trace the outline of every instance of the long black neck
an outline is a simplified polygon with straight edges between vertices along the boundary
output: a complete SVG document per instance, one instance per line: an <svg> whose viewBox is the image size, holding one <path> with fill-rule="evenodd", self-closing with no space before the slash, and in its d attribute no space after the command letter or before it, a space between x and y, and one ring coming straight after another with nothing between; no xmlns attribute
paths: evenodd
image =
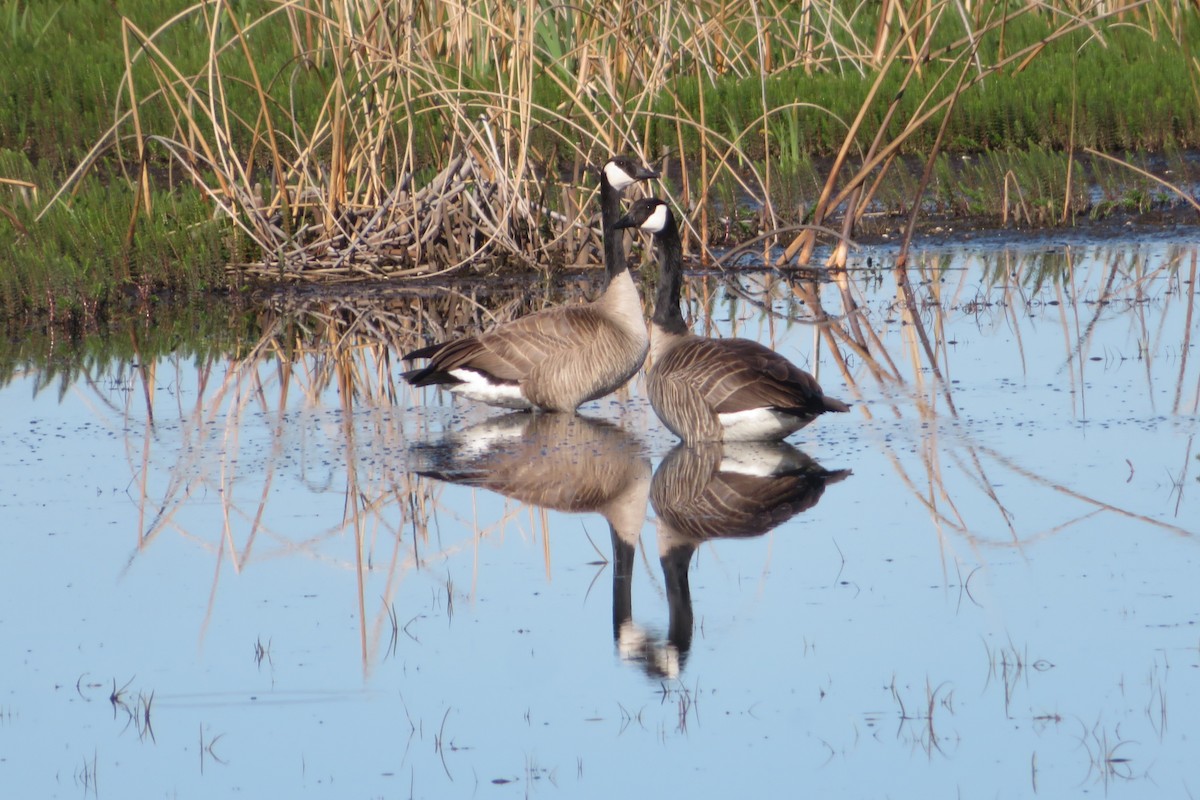
<svg viewBox="0 0 1200 800"><path fill-rule="evenodd" d="M619 641L621 628L624 623L632 621L632 583L635 560L635 546L621 537L610 524L610 530L613 554L613 629L614 639Z"/></svg>
<svg viewBox="0 0 1200 800"><path fill-rule="evenodd" d="M680 298L682 286L682 249L678 228L672 214L667 220L666 226L655 235L658 252L660 271L652 322L668 333L682 333L687 330L680 308Z"/></svg>
<svg viewBox="0 0 1200 800"><path fill-rule="evenodd" d="M669 617L668 640L678 649L681 665L689 652L694 630L694 614L690 595L689 574L690 561L695 550L695 546L676 546L660 558L669 606Z"/></svg>
<svg viewBox="0 0 1200 800"><path fill-rule="evenodd" d="M621 191L614 188L609 182L605 173L601 170L600 183L601 217L604 255L607 283L626 269L626 261L624 243L624 232L615 230L614 226L621 215Z"/></svg>

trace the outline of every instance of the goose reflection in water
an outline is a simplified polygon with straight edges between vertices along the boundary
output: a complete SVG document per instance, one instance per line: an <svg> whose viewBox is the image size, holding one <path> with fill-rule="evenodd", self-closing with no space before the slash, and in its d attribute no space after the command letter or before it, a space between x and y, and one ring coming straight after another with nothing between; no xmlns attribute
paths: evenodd
<svg viewBox="0 0 1200 800"><path fill-rule="evenodd" d="M669 622L666 641L656 640L632 621L631 584L635 542L614 538L614 627L619 651L623 659L638 663L650 676L674 678L682 671L691 645L694 623L688 576L692 556L700 544L717 538L748 538L762 535L800 513L811 509L821 498L827 485L850 476L850 470L826 470L806 454L785 442L678 445L667 455L653 476L649 499L658 519L658 545L669 609Z"/></svg>
<svg viewBox="0 0 1200 800"><path fill-rule="evenodd" d="M827 470L798 449L784 442L678 444L663 460L651 478L651 463L637 438L620 427L574 415L514 413L489 420L453 434L441 443L418 446L419 474L443 481L486 489L534 506L570 513L600 513L609 524L613 553L613 633L621 659L640 665L652 677L678 677L691 647L694 623L688 576L692 556L701 543L715 539L758 537L818 503L827 484L845 479L850 470ZM669 622L665 641L632 622L632 577L647 508L651 503L658 519L658 547L668 603Z"/></svg>
<svg viewBox="0 0 1200 800"><path fill-rule="evenodd" d="M573 415L515 412L473 426L450 436L444 443L421 447L423 467L417 473L443 481L483 488L532 505L569 513L598 512L608 522L613 540L638 541L645 520L651 476L651 463L636 436L612 424Z"/></svg>

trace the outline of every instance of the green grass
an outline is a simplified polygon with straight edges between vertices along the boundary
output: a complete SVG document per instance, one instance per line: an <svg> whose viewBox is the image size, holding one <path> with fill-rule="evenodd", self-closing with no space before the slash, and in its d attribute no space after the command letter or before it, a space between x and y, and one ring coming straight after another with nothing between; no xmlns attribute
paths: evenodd
<svg viewBox="0 0 1200 800"><path fill-rule="evenodd" d="M45 316L54 321L67 321L77 318L104 318L110 305L128 306L144 303L150 296L164 292L194 294L228 289L224 267L230 256L231 237L226 227L213 220L212 210L197 191L184 189L155 195L155 215L134 215L134 196L125 185L115 181L105 184L93 177L86 180L73 203L53 205L42 219L36 221L33 207L21 205L14 209L19 225L0 225L0 252L7 268L0 272L0 298L5 316L12 322Z"/></svg>
<svg viewBox="0 0 1200 800"><path fill-rule="evenodd" d="M972 153L989 150L1066 149L1070 143L1113 152L1161 149L1168 146L1200 148L1200 104L1186 50L1174 40L1153 39L1141 29L1115 26L1105 34L1108 47L1089 45L1083 31L1067 37L1038 56L1024 70L1008 69L961 96L947 132L947 152ZM787 161L797 151L817 156L835 153L845 139L846 123L854 118L867 95L872 75L829 72L810 75L796 68L774 75L766 86L767 107L781 110L773 117L770 157ZM761 115L760 80L755 78L723 79L703 87L707 108L721 110L712 123L730 138L742 137ZM934 61L905 91L887 134L895 137L915 114L928 91L941 98L953 87L933 88L946 69ZM700 88L692 77L678 77L654 108L665 117L680 105L691 110L698 105ZM1051 32L1050 25L1036 15L1029 15L1005 32L1009 52L1035 44ZM932 145L934 130L926 127L905 143L902 152L922 154ZM896 65L883 80L879 95L889 99L899 91L904 65ZM1187 14L1180 32L1186 41L1200 41L1200 13ZM883 122L884 104L872 105L864 129L872 136ZM987 64L999 60L995 35L984 38L979 55ZM755 161L768 157L760 136L746 136L747 152ZM675 132L664 119L655 124L656 144L670 141ZM683 140L689 149L699 148L699 132L688 129Z"/></svg>

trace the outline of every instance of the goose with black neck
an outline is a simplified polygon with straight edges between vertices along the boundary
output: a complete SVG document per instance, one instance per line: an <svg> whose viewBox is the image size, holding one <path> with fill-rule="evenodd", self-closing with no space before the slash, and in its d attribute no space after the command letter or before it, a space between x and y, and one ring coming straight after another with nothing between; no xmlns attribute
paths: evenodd
<svg viewBox="0 0 1200 800"><path fill-rule="evenodd" d="M627 269L622 234L615 227L623 191L635 182L657 177L657 173L628 157L613 157L599 171L602 231L607 283L601 295L591 303L545 309L499 326L487 332L424 347L404 355L403 360L430 359L424 367L406 372L401 376L413 386L440 385L461 396L504 408L572 412L582 403L605 396L626 383L641 368L648 348L648 337L637 287Z"/></svg>
<svg viewBox="0 0 1200 800"><path fill-rule="evenodd" d="M650 365L647 371L647 386L651 404L663 424L686 443L726 441L777 441L804 427L825 412L847 412L850 406L825 394L816 380L784 357L757 342L741 338L718 339L694 335L687 327L679 305L682 286L682 247L677 223L668 203L655 197L635 201L627 214L614 224L617 229L636 228L655 236L660 271L650 329Z"/></svg>

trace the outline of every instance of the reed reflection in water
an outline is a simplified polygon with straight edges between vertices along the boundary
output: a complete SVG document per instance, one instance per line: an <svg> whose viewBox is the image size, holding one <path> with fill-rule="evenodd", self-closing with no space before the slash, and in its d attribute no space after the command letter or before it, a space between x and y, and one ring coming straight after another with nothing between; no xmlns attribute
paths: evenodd
<svg viewBox="0 0 1200 800"><path fill-rule="evenodd" d="M765 529L810 502L801 486L791 504L732 512L750 477L732 468L730 452L677 451L646 405L644 381L581 409L586 418L509 416L399 384L395 355L426 335L476 330L549 302L576 302L586 286L543 297L522 286L490 298L470 292L343 298L267 307L233 348L164 352L145 347L145 328L127 330L132 357L46 358L49 366L12 371L4 390L6 564L0 620L11 647L1 654L6 770L24 773L32 797L65 793L60 778L99 756L100 782L117 794L170 793L179 776L197 772L196 729L230 765L206 761L206 788L257 795L311 793L316 762L350 794L436 796L473 793L472 779L533 782L553 770L565 793L618 796L633 775L649 791L745 792L745 773L780 780L763 791L786 795L799 769L829 796L883 796L900 784L937 794L1029 794L1034 753L1038 793L1059 796L1117 779L1178 786L1194 774L1196 679L1197 446L1200 361L1196 356L1197 246L1122 242L1120 247L1035 246L925 254L903 277L863 263L831 282L789 273L691 277L687 311L695 331L752 338L783 352L855 404L836 426L810 426L792 440L819 461L855 474L763 539L735 544L708 537ZM155 742L124 734L106 699L136 676L125 697L150 703ZM613 558L598 570L586 533L601 518L609 524ZM659 496L674 471L688 475L694 513ZM693 769L733 759L746 769L728 777ZM600 471L593 484L569 478L575 464ZM503 493L539 466L555 473ZM475 492L417 474L474 480ZM568 445L527 449L526 437L539 437ZM681 720L685 692L697 715Z"/></svg>

